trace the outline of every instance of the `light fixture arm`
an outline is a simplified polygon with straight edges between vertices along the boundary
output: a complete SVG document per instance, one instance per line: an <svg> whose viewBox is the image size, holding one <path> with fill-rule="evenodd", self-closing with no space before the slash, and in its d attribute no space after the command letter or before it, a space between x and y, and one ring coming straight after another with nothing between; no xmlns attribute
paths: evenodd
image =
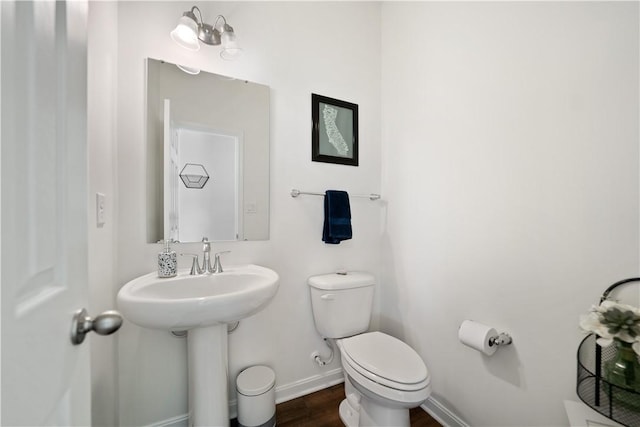
<svg viewBox="0 0 640 427"><path fill-rule="evenodd" d="M222 30L226 30L227 23L226 18L222 15L218 15L214 23L213 28L217 28L218 23L220 19L222 19L224 23L222 28L224 29Z"/></svg>
<svg viewBox="0 0 640 427"><path fill-rule="evenodd" d="M223 24L221 33L227 32L232 33L234 32L233 28L227 23L226 18L222 15L218 15L215 22L214 27L217 25L219 19L221 19L223 20Z"/></svg>
<svg viewBox="0 0 640 427"><path fill-rule="evenodd" d="M197 6L193 6L190 11L186 11L183 13L183 17L187 17L191 19L195 22L198 27L203 23L202 14L200 10ZM198 18L194 12L197 10L199 17L199 21Z"/></svg>
<svg viewBox="0 0 640 427"><path fill-rule="evenodd" d="M200 10L197 6L193 6L191 9L190 13L195 17L194 11L197 10L200 18L199 21L196 19L195 19L197 24L200 25L204 23L203 21L202 14Z"/></svg>

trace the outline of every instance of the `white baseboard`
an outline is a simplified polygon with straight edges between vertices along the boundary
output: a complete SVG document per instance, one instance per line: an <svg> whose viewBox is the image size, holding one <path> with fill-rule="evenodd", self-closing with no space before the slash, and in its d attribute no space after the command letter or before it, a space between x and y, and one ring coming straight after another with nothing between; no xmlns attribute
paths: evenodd
<svg viewBox="0 0 640 427"><path fill-rule="evenodd" d="M448 409L445 405L442 404L432 396L427 399L427 401L420 406L423 409L444 427L471 427L466 422L461 419L458 415Z"/></svg>
<svg viewBox="0 0 640 427"><path fill-rule="evenodd" d="M341 368L337 368L320 375L309 377L292 383L286 384L276 387L276 403L282 403L323 389L336 384L343 383L344 377ZM168 419L162 420L146 427L188 427L188 415L184 414ZM234 396L230 396L229 409L230 418L237 418L237 400Z"/></svg>
<svg viewBox="0 0 640 427"><path fill-rule="evenodd" d="M310 377L291 383L276 387L276 403L282 403L326 388L344 381L343 373L341 368L337 368L323 374ZM444 427L471 427L457 415L432 396L420 407L424 410ZM163 420L146 427L188 427L188 415L185 414ZM229 412L231 418L237 418L237 399L234 398L229 401Z"/></svg>
<svg viewBox="0 0 640 427"><path fill-rule="evenodd" d="M178 416L163 420L160 421L147 426L145 427L188 427L188 414L184 414Z"/></svg>
<svg viewBox="0 0 640 427"><path fill-rule="evenodd" d="M336 368L323 374L310 377L288 384L283 385L276 387L276 403L282 403L326 388L336 384L344 382L344 376L341 368Z"/></svg>

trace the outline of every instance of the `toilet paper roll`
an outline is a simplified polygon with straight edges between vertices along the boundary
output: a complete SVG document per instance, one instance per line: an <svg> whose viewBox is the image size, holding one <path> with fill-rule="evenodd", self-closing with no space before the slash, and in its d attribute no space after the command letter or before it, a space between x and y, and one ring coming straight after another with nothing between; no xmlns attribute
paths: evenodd
<svg viewBox="0 0 640 427"><path fill-rule="evenodd" d="M464 320L461 325L458 332L458 337L460 341L467 346L490 356L496 352L498 346L494 345L490 345L490 338L498 336L497 331L495 329L483 324L469 320Z"/></svg>

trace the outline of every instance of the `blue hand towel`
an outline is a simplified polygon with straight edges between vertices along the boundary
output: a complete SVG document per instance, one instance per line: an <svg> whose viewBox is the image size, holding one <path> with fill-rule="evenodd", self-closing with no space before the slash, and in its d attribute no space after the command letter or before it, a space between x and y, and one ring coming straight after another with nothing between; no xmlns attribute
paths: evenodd
<svg viewBox="0 0 640 427"><path fill-rule="evenodd" d="M348 193L344 191L330 190L326 190L324 198L324 214L325 214L322 240L328 244L338 244L343 240L347 240L352 238L351 216Z"/></svg>

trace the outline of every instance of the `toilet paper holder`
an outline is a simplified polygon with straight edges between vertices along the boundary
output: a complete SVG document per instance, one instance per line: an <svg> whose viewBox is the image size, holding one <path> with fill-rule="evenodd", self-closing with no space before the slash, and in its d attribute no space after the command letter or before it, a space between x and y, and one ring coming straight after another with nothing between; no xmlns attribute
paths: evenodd
<svg viewBox="0 0 640 427"><path fill-rule="evenodd" d="M461 324L458 331L458 338L461 343L488 356L492 355L501 347L507 346L513 342L512 337L507 333L503 332L499 333L493 327L471 320L464 320Z"/></svg>
<svg viewBox="0 0 640 427"><path fill-rule="evenodd" d="M505 333L500 333L496 336L492 337L489 338L489 345L492 346L503 346L508 345L512 343L512 338L509 334Z"/></svg>

